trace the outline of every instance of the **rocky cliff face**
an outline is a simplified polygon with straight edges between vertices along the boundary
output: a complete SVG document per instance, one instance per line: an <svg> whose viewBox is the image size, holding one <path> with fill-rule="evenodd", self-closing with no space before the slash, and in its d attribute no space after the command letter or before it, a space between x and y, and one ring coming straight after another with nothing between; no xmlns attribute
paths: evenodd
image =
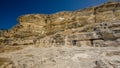
<svg viewBox="0 0 120 68"><path fill-rule="evenodd" d="M0 68L120 68L120 16L120 3L113 2L109 2L98 6L87 8L80 10L68 12L67 11L63 12L59 12L54 14L49 15L43 14L31 14L20 16L18 19L18 24L13 27L12 29L6 30L0 30ZM47 47L48 48L43 48L43 47Z"/></svg>
<svg viewBox="0 0 120 68"><path fill-rule="evenodd" d="M68 12L67 11L63 12L59 12L54 14L49 15L45 14L32 14L24 15L19 17L18 20L19 23L11 29L9 30L4 31L0 31L0 36L1 44L10 45L15 45L20 44L20 45L24 44L27 45L36 43L36 40L39 40L45 37L46 37L57 34L57 33L62 34L62 37L65 37L66 35L75 33L88 32L94 31L94 27L96 26L96 23L101 23L105 22L110 23L116 23L116 21L119 25L120 15L120 3L113 2L109 2L98 6L87 8L80 10ZM116 26L119 27L119 26L120 25ZM66 38L62 38L64 39ZM2 43L3 42L5 43Z"/></svg>

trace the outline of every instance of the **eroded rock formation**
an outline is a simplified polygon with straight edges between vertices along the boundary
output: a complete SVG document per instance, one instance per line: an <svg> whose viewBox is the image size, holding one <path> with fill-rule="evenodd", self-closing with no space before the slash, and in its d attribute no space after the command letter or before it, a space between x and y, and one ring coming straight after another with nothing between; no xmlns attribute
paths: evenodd
<svg viewBox="0 0 120 68"><path fill-rule="evenodd" d="M98 6L87 8L80 10L68 12L67 11L63 12L59 12L54 14L49 15L45 14L32 14L24 15L19 17L18 20L19 23L11 29L7 30L0 30L0 68L120 68L120 16L120 3L114 2L110 2Z"/></svg>
<svg viewBox="0 0 120 68"><path fill-rule="evenodd" d="M70 43L68 41L72 42L72 44L75 44L79 46L83 45L92 46L108 46L104 44L107 43L114 41L112 42L115 43L116 43L116 39L118 43L114 46L118 46L119 45L120 29L120 3L118 2L110 2L108 3L107 3L94 7L87 8L80 10L68 12L67 11L63 12L59 12L54 14L49 15L45 14L32 14L24 15L19 17L18 20L19 23L11 29L2 31L0 31L0 44L3 45L31 45L33 44L41 46L63 45L66 45ZM71 39L70 36L76 36L76 38ZM80 44L80 41L81 41L85 42ZM107 45L112 45L112 43ZM101 42L104 41L105 43ZM80 40L79 41L79 42L76 41ZM100 42L101 44L98 43ZM99 44L96 44L97 43ZM40 44L42 45L39 45Z"/></svg>

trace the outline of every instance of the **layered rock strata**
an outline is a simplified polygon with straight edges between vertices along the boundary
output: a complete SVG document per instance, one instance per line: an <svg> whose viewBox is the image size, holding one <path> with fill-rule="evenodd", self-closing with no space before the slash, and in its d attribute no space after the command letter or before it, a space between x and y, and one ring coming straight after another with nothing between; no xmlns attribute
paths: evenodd
<svg viewBox="0 0 120 68"><path fill-rule="evenodd" d="M49 15L45 14L32 14L24 15L19 17L18 20L19 23L11 29L2 31L0 31L0 44L3 45L32 45L34 44L42 46L46 45L48 46L57 45L67 45L68 42L70 39L74 42L71 44L75 44L78 45L76 41L81 40L86 43L89 43L87 44L82 43L85 45L96 46L103 46L103 44L97 45L99 44L95 45L93 44L97 42L98 41L103 41L107 39L112 42L114 40L110 38L115 38L115 42L117 40L119 43L119 37L120 37L119 33L120 27L119 28L120 20L120 3L118 2L107 2L109 3L105 3L98 6L87 8L80 10L68 12L67 11L63 12L59 12L54 14ZM69 38L69 33L71 37L72 36L77 36L77 40L76 38L73 39ZM108 24L101 24L99 23L104 23L104 22ZM85 39L81 36L86 36L85 38ZM91 34L92 35L88 36L87 35ZM110 26L108 25L113 24ZM119 44L120 43L116 44L119 45ZM96 42L93 41L95 40ZM66 41L67 39L68 41ZM92 44L91 42L92 40ZM80 44L79 46L81 46ZM106 44L105 46L107 46ZM115 33L116 32L118 33ZM108 36L109 35L111 36Z"/></svg>

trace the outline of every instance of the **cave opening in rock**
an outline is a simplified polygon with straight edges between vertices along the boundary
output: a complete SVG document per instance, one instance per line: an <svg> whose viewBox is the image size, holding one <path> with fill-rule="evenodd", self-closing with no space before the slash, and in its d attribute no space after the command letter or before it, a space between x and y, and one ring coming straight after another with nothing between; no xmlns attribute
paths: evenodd
<svg viewBox="0 0 120 68"><path fill-rule="evenodd" d="M75 46L77 42L77 40L72 40L72 45L74 45Z"/></svg>

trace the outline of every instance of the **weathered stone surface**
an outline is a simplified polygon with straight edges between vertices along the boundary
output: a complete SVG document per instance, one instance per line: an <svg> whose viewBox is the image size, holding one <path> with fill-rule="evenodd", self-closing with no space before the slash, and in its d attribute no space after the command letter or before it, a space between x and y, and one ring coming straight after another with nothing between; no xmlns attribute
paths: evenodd
<svg viewBox="0 0 120 68"><path fill-rule="evenodd" d="M98 6L87 8L80 10L68 12L67 11L63 12L59 12L54 14L49 15L45 14L32 14L24 15L19 17L18 20L19 23L11 29L7 30L0 30L0 68L120 68L120 3L114 2L110 2Z"/></svg>
<svg viewBox="0 0 120 68"><path fill-rule="evenodd" d="M18 20L19 23L11 29L9 30L4 30L0 31L0 44L3 45L29 45L33 44L37 45L41 44L41 46L52 46L53 44L56 45L66 45L66 43L69 45L78 44L76 45L81 46L79 42L78 41L82 41L87 42L86 40L90 40L90 42L92 42L94 40L101 40L105 41L110 40L114 40L119 39L120 35L120 19L119 15L120 9L119 7L120 3L113 2L109 2L95 7L92 7L76 11L66 12L68 11L63 12L59 12L54 14L49 15L45 14L32 14L24 15L19 17ZM89 46L94 45L91 43L91 44L87 46ZM77 41L78 42L71 42L73 41ZM64 39L68 38L67 39L67 40ZM101 46L103 46L102 44ZM118 44L119 46L119 43Z"/></svg>
<svg viewBox="0 0 120 68"><path fill-rule="evenodd" d="M81 48L75 47L66 47L62 46L64 47L58 47L44 48L40 48L28 47L22 50L13 52L5 53L0 53L0 57L4 58L0 62L2 62L2 64L0 66L0 68L120 68L120 48L112 47L102 48L98 48L82 47Z"/></svg>

